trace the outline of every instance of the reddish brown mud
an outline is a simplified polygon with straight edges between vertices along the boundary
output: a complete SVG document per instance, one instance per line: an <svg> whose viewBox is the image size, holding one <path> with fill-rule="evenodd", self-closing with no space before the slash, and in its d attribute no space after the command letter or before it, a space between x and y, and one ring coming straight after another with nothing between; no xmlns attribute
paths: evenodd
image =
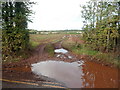
<svg viewBox="0 0 120 90"><path fill-rule="evenodd" d="M45 46L50 43L44 43L40 45L34 50L32 55L28 59L22 60L18 62L3 64L2 73L2 77L6 79L16 80L36 81L44 81L44 79L38 78L36 78L36 76L31 70L31 64L37 63L37 62L50 60L59 61L69 62L82 61L80 60L84 61L84 64L79 67L83 67L82 68L81 72L84 73L80 77L82 81L82 86L79 87L90 88L117 88L118 86L118 69L113 67L103 65L102 63L97 63L89 60L87 60L91 58L90 57L85 55L76 55L70 52L64 55L63 57L72 56L72 58L60 58L55 56L57 55L56 53L54 57L47 56L49 55L44 51ZM70 36L72 38L68 38L77 42L78 40L80 44L84 43L81 39L80 41L78 37ZM61 43L62 42L57 42L59 43L55 43L54 46L55 49L62 48ZM74 86L74 82L71 82Z"/></svg>

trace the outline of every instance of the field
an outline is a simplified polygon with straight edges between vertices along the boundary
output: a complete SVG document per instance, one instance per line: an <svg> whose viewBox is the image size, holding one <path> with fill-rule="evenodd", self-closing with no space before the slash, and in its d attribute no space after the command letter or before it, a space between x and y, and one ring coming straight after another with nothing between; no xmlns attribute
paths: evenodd
<svg viewBox="0 0 120 90"><path fill-rule="evenodd" d="M45 43L56 42L60 40L61 40L61 38L66 34L48 34L50 35L42 34L31 34L30 37L30 43L33 48L34 48L39 45Z"/></svg>
<svg viewBox="0 0 120 90"><path fill-rule="evenodd" d="M61 41L62 41L62 47L78 55L86 56L85 57L86 60L86 57L90 56L91 57L90 60L100 63L105 63L107 65L118 67L120 66L118 62L119 60L118 54L114 53L105 53L93 50L87 46L85 44L83 40L82 39L81 34L47 34L49 35L41 34L31 34L30 37L30 42L33 49L42 44L46 44L45 43L47 44L45 48L45 51L51 55L49 56L53 56L54 54L54 46L53 44L58 42ZM63 38L64 36L64 40Z"/></svg>

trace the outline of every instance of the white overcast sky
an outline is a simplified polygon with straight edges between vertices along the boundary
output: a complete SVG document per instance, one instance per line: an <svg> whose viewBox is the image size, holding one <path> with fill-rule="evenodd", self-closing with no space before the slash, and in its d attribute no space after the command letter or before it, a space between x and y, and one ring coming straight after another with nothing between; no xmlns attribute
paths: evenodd
<svg viewBox="0 0 120 90"><path fill-rule="evenodd" d="M28 23L28 27L29 29L42 30L56 30L73 29L81 29L83 25L81 15L81 10L80 6L81 4L85 4L86 1L90 1L88 0L33 0L37 2L38 3L31 8L35 13L36 14L32 15L33 23Z"/></svg>

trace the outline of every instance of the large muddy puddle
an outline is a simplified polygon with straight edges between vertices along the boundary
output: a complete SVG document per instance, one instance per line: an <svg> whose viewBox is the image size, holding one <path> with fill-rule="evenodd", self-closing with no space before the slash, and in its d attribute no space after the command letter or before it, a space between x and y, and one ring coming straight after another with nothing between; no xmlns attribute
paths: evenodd
<svg viewBox="0 0 120 90"><path fill-rule="evenodd" d="M40 76L46 76L46 77L54 79L61 82L65 83L66 86L70 88L117 88L118 86L118 70L115 68L113 68L92 62L88 61L80 60L75 57L75 56L70 54L66 49L61 48L59 49L55 49L55 55L58 59L59 58L63 59L63 61L51 60L44 61L33 64L32 65L32 69L33 73L34 73ZM69 63L71 62L63 62L71 59L75 61L76 62Z"/></svg>
<svg viewBox="0 0 120 90"><path fill-rule="evenodd" d="M37 74L35 75L39 75L42 76L40 75L46 76L50 78L52 78L58 81L65 83L66 86L70 88L113 88L118 87L118 74L117 69L114 69L109 67L94 63L90 62L86 62L82 60L70 63L68 62L58 61L54 61L50 60L48 61L44 61L34 64L32 64L32 69L33 73Z"/></svg>
<svg viewBox="0 0 120 90"><path fill-rule="evenodd" d="M65 86L76 88L76 87L79 88L82 86L82 76L83 74L82 67L80 68L78 67L82 64L78 64L77 62L69 63L61 61L43 61L45 62L40 62L36 64L32 64L32 70L35 74L40 75L46 76L52 78L53 78L61 82L63 82L67 85Z"/></svg>

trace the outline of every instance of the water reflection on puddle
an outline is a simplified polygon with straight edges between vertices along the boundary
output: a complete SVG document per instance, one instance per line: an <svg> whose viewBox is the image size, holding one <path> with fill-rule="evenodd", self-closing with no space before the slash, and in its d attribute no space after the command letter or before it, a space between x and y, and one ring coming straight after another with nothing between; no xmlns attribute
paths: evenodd
<svg viewBox="0 0 120 90"><path fill-rule="evenodd" d="M61 49L57 49L53 51L56 53L60 53L64 54L68 52L68 51L62 48Z"/></svg>
<svg viewBox="0 0 120 90"><path fill-rule="evenodd" d="M57 54L54 55L58 58L65 59L76 59L74 57L69 54L71 53L67 53L69 52L65 49L61 48L60 49L56 49L53 51Z"/></svg>
<svg viewBox="0 0 120 90"><path fill-rule="evenodd" d="M66 84L67 87L72 88L84 88L82 87L87 88L117 88L118 86L118 70L114 68L109 67L101 65L102 64L97 64L93 62L84 61L82 60L70 63L61 61L53 61L49 60L51 61L45 61L34 64L32 64L32 69L33 73L38 74L36 75L40 75L47 76L47 77L55 79Z"/></svg>
<svg viewBox="0 0 120 90"><path fill-rule="evenodd" d="M60 61L43 61L45 62L40 62L36 64L32 64L32 70L35 74L40 75L46 76L52 78L53 78L61 82L64 82L68 87L75 88L81 88L83 86L82 83L82 77L83 73L82 70L82 66L80 69L80 65L82 65L76 62L71 63Z"/></svg>

